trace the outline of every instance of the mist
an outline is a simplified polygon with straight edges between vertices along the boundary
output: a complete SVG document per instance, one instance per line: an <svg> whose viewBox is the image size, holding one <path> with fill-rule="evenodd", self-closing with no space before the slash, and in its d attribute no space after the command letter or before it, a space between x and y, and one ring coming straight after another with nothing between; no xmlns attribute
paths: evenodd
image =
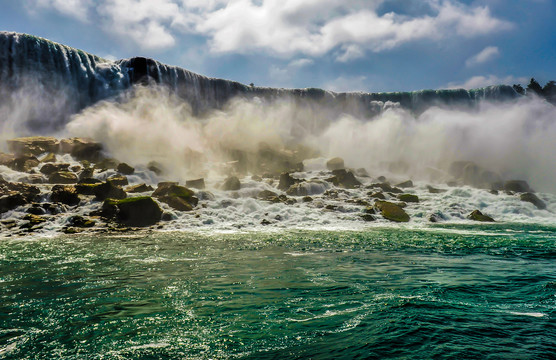
<svg viewBox="0 0 556 360"><path fill-rule="evenodd" d="M263 143L279 151L302 147L314 149L325 158L339 156L345 160L346 166L355 168L364 167L374 176L382 175L388 170L384 164L405 163L403 176L431 181L430 169L446 170L453 161L466 160L498 173L505 179L525 179L538 191L556 192L556 187L553 180L556 175L556 142L555 107L536 97L525 98L509 103L481 103L479 108L467 111L434 107L417 116L401 108L389 105L381 114L369 119L359 118L347 115L330 116L319 106L302 106L286 99L272 101L236 99L229 102L223 109L211 111L203 116L194 116L189 105L162 87L136 87L118 101L105 101L86 109L73 117L64 130L66 135L90 137L103 143L114 158L136 165L155 160L166 167L170 176L177 180L208 174L222 164L230 160L229 151L255 152Z"/></svg>

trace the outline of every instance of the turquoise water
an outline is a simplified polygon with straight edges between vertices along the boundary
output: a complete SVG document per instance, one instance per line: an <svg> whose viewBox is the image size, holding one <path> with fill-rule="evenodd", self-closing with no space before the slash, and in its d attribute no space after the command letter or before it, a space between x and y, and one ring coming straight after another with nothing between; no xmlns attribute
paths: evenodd
<svg viewBox="0 0 556 360"><path fill-rule="evenodd" d="M134 233L116 236L96 235L48 238L0 239L0 359L147 359L218 358L284 359L307 358L323 359L386 358L413 359L443 358L518 359L548 359L556 357L556 227L495 224L486 226L456 225L418 229L388 228L357 232L308 231L232 234L160 233Z"/></svg>

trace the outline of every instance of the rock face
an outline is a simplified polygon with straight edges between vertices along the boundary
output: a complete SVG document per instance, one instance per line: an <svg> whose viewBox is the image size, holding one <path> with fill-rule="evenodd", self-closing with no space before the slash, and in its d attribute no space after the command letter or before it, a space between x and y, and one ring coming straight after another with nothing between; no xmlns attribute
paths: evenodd
<svg viewBox="0 0 556 360"><path fill-rule="evenodd" d="M343 159L339 157L334 157L336 158L329 159L326 164L327 169L330 170L338 170L343 169L345 168Z"/></svg>
<svg viewBox="0 0 556 360"><path fill-rule="evenodd" d="M375 206L382 216L387 219L391 221L398 222L408 222L410 218L408 214L399 206L390 202L384 201L376 201Z"/></svg>
<svg viewBox="0 0 556 360"><path fill-rule="evenodd" d="M239 180L236 176L232 176L227 178L222 186L222 189L226 191L235 191L240 190L241 186L241 184Z"/></svg>
<svg viewBox="0 0 556 360"><path fill-rule="evenodd" d="M191 211L198 203L198 198L195 197L193 191L185 187L172 183L163 183L153 192L152 196L165 203L176 210L181 211Z"/></svg>
<svg viewBox="0 0 556 360"><path fill-rule="evenodd" d="M17 155L25 154L38 155L42 153L49 152L54 153L58 152L59 144L58 140L52 137L36 136L31 137L25 137L7 140L9 150Z"/></svg>
<svg viewBox="0 0 556 360"><path fill-rule="evenodd" d="M477 210L475 210L466 217L470 220L482 222L494 222L495 220L491 217L487 215L484 215L481 211Z"/></svg>
<svg viewBox="0 0 556 360"><path fill-rule="evenodd" d="M137 197L118 200L114 199L106 199L103 204L102 210L105 217L111 218L118 222L127 226L132 226L141 227L154 225L160 220L163 212L155 201L150 197L147 196L143 197Z"/></svg>
<svg viewBox="0 0 556 360"><path fill-rule="evenodd" d="M546 204L539 198L534 194L532 193L525 193L520 195L520 200L526 202L532 203L534 205L539 209L542 210L546 209Z"/></svg>

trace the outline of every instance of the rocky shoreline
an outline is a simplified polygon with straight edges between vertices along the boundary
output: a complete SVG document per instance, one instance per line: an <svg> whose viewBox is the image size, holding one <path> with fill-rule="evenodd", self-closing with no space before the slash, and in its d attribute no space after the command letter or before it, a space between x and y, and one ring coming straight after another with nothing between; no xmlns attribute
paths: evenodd
<svg viewBox="0 0 556 360"><path fill-rule="evenodd" d="M154 162L141 166L141 173L158 180L156 184L128 180L136 174L135 167L106 156L103 144L83 138L60 139L38 136L7 140L9 153L0 153L0 235L5 236L23 236L49 229L68 234L86 232L128 231L141 228L164 229L167 224L180 220L179 214L190 213L192 219L202 219L204 210L218 208L225 209L234 198L248 196L260 202L286 206L309 207L321 212L335 212L349 217L354 221L367 222L382 220L402 223L412 221L408 209L414 212L421 206L423 200L415 193L416 186L411 179L395 182L383 176L373 177L364 169L347 169L342 158L327 159L325 171L304 172L304 164L314 153L303 151L274 150L262 144L256 155L239 152L232 153L232 159L222 177L207 190L205 178L188 179L183 185L165 178L163 166ZM502 180L500 176L466 160L452 163L446 173L448 181L443 184L426 184L427 198L443 195L452 186L469 186L482 189L494 195L517 197L523 202L532 203L539 211L547 208L546 203L536 195L526 182L521 180ZM477 209L458 215L471 221L492 222L496 219ZM271 217L264 214L259 225L272 225L281 221L281 214ZM433 211L425 215L428 222L441 222L446 220L441 212ZM389 164L391 171L402 173L406 165L402 163ZM251 189L248 193L238 194L247 186ZM214 192L223 193L227 196L215 196ZM202 222L210 225L211 219ZM19 181L9 181L10 177Z"/></svg>

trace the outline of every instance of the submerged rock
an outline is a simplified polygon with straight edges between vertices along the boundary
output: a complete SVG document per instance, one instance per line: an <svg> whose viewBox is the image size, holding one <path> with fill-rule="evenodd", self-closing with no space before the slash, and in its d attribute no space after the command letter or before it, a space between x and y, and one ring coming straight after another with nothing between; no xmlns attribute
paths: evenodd
<svg viewBox="0 0 556 360"><path fill-rule="evenodd" d="M520 200L522 201L531 203L541 210L546 209L546 204L539 198L534 194L532 193L525 193L520 195Z"/></svg>
<svg viewBox="0 0 556 360"><path fill-rule="evenodd" d="M487 215L484 215L481 211L477 210L475 210L467 216L467 219L475 221L484 222L494 222L495 220L491 217Z"/></svg>
<svg viewBox="0 0 556 360"><path fill-rule="evenodd" d="M396 222L408 222L410 219L409 215L399 206L390 202L377 200L375 203L375 207L381 214L385 219Z"/></svg>
<svg viewBox="0 0 556 360"><path fill-rule="evenodd" d="M123 199L119 200L115 199L106 199L104 202L102 207L103 215L127 226L141 227L154 225L160 220L163 213L159 206L151 197L146 196L144 197L136 197Z"/></svg>

